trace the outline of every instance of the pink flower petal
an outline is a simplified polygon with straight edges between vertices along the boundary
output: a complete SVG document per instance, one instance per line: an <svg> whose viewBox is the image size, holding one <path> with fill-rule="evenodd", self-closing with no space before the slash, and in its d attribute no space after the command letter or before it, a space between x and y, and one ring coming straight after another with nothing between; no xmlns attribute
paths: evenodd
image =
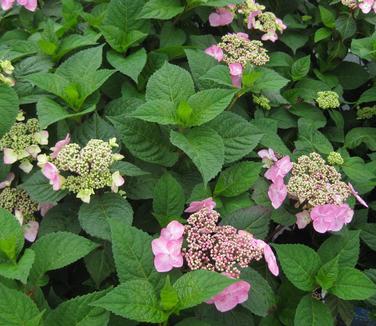
<svg viewBox="0 0 376 326"><path fill-rule="evenodd" d="M370 12L374 4L374 0L363 0L360 4L359 2L359 7L364 14L366 14Z"/></svg>
<svg viewBox="0 0 376 326"><path fill-rule="evenodd" d="M157 271L160 272L168 272L172 270L173 268L172 264L171 263L169 255L161 254L157 255L156 255L154 259L154 265Z"/></svg>
<svg viewBox="0 0 376 326"><path fill-rule="evenodd" d="M15 174L12 172L10 172L7 176L4 181L0 182L0 189L4 189L6 187L10 186L12 182L15 178Z"/></svg>
<svg viewBox="0 0 376 326"><path fill-rule="evenodd" d="M18 157L14 150L8 148L4 148L3 150L4 156L3 158L4 164L9 165L15 163L17 161Z"/></svg>
<svg viewBox="0 0 376 326"><path fill-rule="evenodd" d="M53 151L51 154L51 158L55 159L59 153L63 148L65 146L69 144L71 140L69 132L66 136L66 138L57 142L53 148L52 146L51 150Z"/></svg>
<svg viewBox="0 0 376 326"><path fill-rule="evenodd" d="M311 221L310 215L309 211L305 210L301 212L296 214L297 221L296 222L296 223L299 229L304 229Z"/></svg>
<svg viewBox="0 0 376 326"><path fill-rule="evenodd" d="M292 164L290 160L289 156L286 156L276 162L272 167L267 170L264 176L269 180L273 182L275 182L279 179L283 178L289 173L292 168Z"/></svg>
<svg viewBox="0 0 376 326"><path fill-rule="evenodd" d="M42 217L43 217L47 214L49 210L56 206L55 204L51 203L40 203L38 206L38 210L40 210L40 213Z"/></svg>
<svg viewBox="0 0 376 326"><path fill-rule="evenodd" d="M338 231L346 224L350 223L352 219L354 213L352 209L346 204L339 205L329 204L324 205L319 205L314 207L311 211L310 216L313 221L313 226L316 231L320 233L324 233L328 231Z"/></svg>
<svg viewBox="0 0 376 326"><path fill-rule="evenodd" d="M279 178L269 186L268 195L268 196L272 203L272 206L276 209L280 207L287 196L287 188L282 178Z"/></svg>
<svg viewBox="0 0 376 326"><path fill-rule="evenodd" d="M348 187L349 186L351 191L353 195L358 201L359 203L367 208L368 208L368 206L366 202L360 197L358 193L354 188L351 183L348 183Z"/></svg>
<svg viewBox="0 0 376 326"><path fill-rule="evenodd" d="M171 221L167 226L167 227L161 230L161 236L166 239L169 240L177 240L181 239L184 233L184 225L177 221Z"/></svg>
<svg viewBox="0 0 376 326"><path fill-rule="evenodd" d="M205 50L205 53L211 56L217 60L219 62L220 62L224 59L223 58L224 55L222 50L219 46L215 45L213 45L211 46Z"/></svg>
<svg viewBox="0 0 376 326"><path fill-rule="evenodd" d="M1 0L0 3L1 1L1 6L4 11L8 10L13 7L15 0Z"/></svg>
<svg viewBox="0 0 376 326"><path fill-rule="evenodd" d="M23 226L24 234L25 239L30 242L34 242L37 236L39 229L39 223L35 221L30 221L29 223Z"/></svg>
<svg viewBox="0 0 376 326"><path fill-rule="evenodd" d="M169 253L168 244L168 240L165 239L160 237L160 238L152 240L152 251L154 255L166 254L167 256Z"/></svg>
<svg viewBox="0 0 376 326"><path fill-rule="evenodd" d="M274 41L278 40L278 36L276 32L272 31L271 31L269 32L268 32L262 35L261 39L264 41L271 40L269 41L276 42Z"/></svg>
<svg viewBox="0 0 376 326"><path fill-rule="evenodd" d="M209 22L212 27L224 26L228 25L232 23L234 17L233 13L225 8L219 8L214 12L209 15Z"/></svg>
<svg viewBox="0 0 376 326"><path fill-rule="evenodd" d="M268 267L270 271L274 276L278 276L279 274L279 268L274 253L271 248L267 243L264 248L264 254L265 260L267 263Z"/></svg>
<svg viewBox="0 0 376 326"><path fill-rule="evenodd" d="M185 211L185 212L190 213L194 213L204 208L207 208L211 210L215 208L216 204L215 201L213 201L212 197L210 197L206 199L201 201L197 201L191 202L189 206Z"/></svg>

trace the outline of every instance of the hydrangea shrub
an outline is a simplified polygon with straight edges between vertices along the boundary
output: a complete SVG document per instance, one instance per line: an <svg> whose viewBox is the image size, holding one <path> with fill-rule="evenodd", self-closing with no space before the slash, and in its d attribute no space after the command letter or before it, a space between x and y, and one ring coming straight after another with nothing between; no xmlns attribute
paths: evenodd
<svg viewBox="0 0 376 326"><path fill-rule="evenodd" d="M353 325L360 319L369 325L376 321L376 205L374 189L376 184L376 87L375 50L376 2L372 0L311 1L299 0L77 0L0 0L0 326L34 326L203 325L309 326Z"/></svg>

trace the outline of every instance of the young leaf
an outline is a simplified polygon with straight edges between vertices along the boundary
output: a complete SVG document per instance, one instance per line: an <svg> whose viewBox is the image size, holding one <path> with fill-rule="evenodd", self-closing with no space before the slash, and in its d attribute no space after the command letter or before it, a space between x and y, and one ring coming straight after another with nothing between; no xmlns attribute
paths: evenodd
<svg viewBox="0 0 376 326"><path fill-rule="evenodd" d="M376 286L365 274L358 270L350 267L340 268L337 280L329 291L338 297L345 300L364 300L372 296L376 293Z"/></svg>
<svg viewBox="0 0 376 326"><path fill-rule="evenodd" d="M226 276L214 272L203 270L198 270L189 272L180 277L174 284L173 286L177 291L179 299L179 309L181 310L189 308L208 300L238 280L234 279L231 279Z"/></svg>
<svg viewBox="0 0 376 326"><path fill-rule="evenodd" d="M316 282L315 277L321 265L320 257L314 250L306 246L298 244L287 244L283 245L273 245L277 252L278 258L283 270L290 282L294 284L298 288L305 291L312 291L316 286Z"/></svg>
<svg viewBox="0 0 376 326"><path fill-rule="evenodd" d="M184 11L184 6L181 5L179 0L149 0L142 9L138 17L138 18L143 19L154 19L167 20L172 18Z"/></svg>
<svg viewBox="0 0 376 326"><path fill-rule="evenodd" d="M320 13L321 19L324 25L329 28L333 29L335 26L335 16L332 11L322 6L319 6Z"/></svg>
<svg viewBox="0 0 376 326"><path fill-rule="evenodd" d="M152 238L146 233L136 228L121 223L117 220L112 219L110 221L112 240L112 246L117 274L121 283L129 281L138 280L147 281L154 285L158 285L162 274L156 272L153 263L153 256L151 248L151 244Z"/></svg>
<svg viewBox="0 0 376 326"><path fill-rule="evenodd" d="M180 124L179 118L177 116L178 112L177 111L176 105L172 102L164 100L152 100L154 101L149 101L142 105L137 108L134 112L130 114L130 116L136 118L146 121L150 122L154 122L163 125L175 125Z"/></svg>
<svg viewBox="0 0 376 326"><path fill-rule="evenodd" d="M152 285L146 280L138 279L140 280L133 280L123 283L111 291L105 296L93 303L97 307L103 308L123 317L140 322L161 323L168 319L168 314L161 309L160 307L158 298Z"/></svg>
<svg viewBox="0 0 376 326"><path fill-rule="evenodd" d="M311 62L310 55L303 57L294 62L291 68L291 75L293 80L296 81L301 79L307 75L310 69Z"/></svg>
<svg viewBox="0 0 376 326"><path fill-rule="evenodd" d="M331 313L329 309L325 304L320 301L316 300L309 295L305 295L301 300L298 305L295 315L294 326L314 326L318 325L323 326L332 326L334 323Z"/></svg>
<svg viewBox="0 0 376 326"><path fill-rule="evenodd" d="M338 275L339 269L338 263L339 259L339 256L336 256L336 257L325 264L321 266L317 274L316 279L318 283L321 287L322 289L327 290L331 288L336 280Z"/></svg>
<svg viewBox="0 0 376 326"><path fill-rule="evenodd" d="M165 226L169 223L172 218L180 217L183 212L185 203L185 197L183 188L179 182L169 173L165 173L158 181L154 189L153 204L153 208L154 214L161 225L161 226Z"/></svg>
<svg viewBox="0 0 376 326"><path fill-rule="evenodd" d="M14 89L8 86L1 84L0 87L0 105L1 109L0 130L0 138L9 130L16 121L16 117L18 113L19 101L17 94Z"/></svg>
<svg viewBox="0 0 376 326"><path fill-rule="evenodd" d="M146 91L146 97L147 101L158 100L163 100L170 101L174 103L178 103L182 101L187 100L190 96L194 94L194 88L193 81L190 75L186 70L175 65L170 64L166 62L162 67L151 76L147 84Z"/></svg>
<svg viewBox="0 0 376 326"><path fill-rule="evenodd" d="M112 193L105 193L103 194L95 195L89 204L82 204L78 215L81 226L91 236L111 241L111 235L109 223L110 219L115 219L121 223L128 225L131 225L133 220L133 210L128 201L118 194Z"/></svg>
<svg viewBox="0 0 376 326"><path fill-rule="evenodd" d="M187 155L193 162L201 173L205 185L206 184L217 175L221 169L224 162L224 147L222 139L215 131L209 128L201 128L192 129L184 135L175 131L171 131L170 137L171 143L187 154Z"/></svg>
<svg viewBox="0 0 376 326"><path fill-rule="evenodd" d="M246 162L241 162L231 166L225 170L220 174L219 178L214 190L214 194L226 197L233 197L238 195L250 189L254 183L258 178L262 167L260 163L252 162L248 161Z"/></svg>

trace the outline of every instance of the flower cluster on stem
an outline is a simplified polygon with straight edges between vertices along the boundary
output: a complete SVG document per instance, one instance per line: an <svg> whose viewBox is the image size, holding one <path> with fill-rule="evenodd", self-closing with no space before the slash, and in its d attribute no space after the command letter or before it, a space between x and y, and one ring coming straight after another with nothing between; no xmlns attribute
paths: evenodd
<svg viewBox="0 0 376 326"><path fill-rule="evenodd" d="M325 110L328 109L335 109L339 107L340 105L339 96L336 92L330 91L321 91L317 93L316 101L319 107L320 108Z"/></svg>

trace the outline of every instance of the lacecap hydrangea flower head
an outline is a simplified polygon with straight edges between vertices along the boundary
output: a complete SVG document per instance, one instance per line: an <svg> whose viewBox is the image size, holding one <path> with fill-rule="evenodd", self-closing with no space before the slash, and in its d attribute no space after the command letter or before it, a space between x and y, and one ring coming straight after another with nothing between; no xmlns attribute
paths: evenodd
<svg viewBox="0 0 376 326"><path fill-rule="evenodd" d="M0 149L3 153L3 160L4 164L9 165L19 162L19 166L25 173L29 173L33 167L32 162L36 160L38 154L42 151L41 146L48 144L48 138L49 136L48 131L41 129L38 120L34 118L28 120L24 122L25 118L21 112L17 118L18 120L4 136L0 140Z"/></svg>
<svg viewBox="0 0 376 326"><path fill-rule="evenodd" d="M268 195L275 209L279 208L287 197L295 202L295 207L302 209L302 211L296 215L298 228L302 229L312 222L314 229L321 234L330 231L340 231L344 225L351 222L354 212L347 203L347 199L352 195L363 205L368 207L364 200L360 197L351 184L342 181L342 176L332 165L328 165L322 157L317 153L312 153L308 155L303 155L299 157L296 163L291 162L289 157L286 156L273 162L266 172L265 177L272 182L269 188ZM328 158L331 164L342 164L343 160L339 153L333 153ZM276 155L270 148L267 152L264 150L258 154L265 160L266 152L270 156L275 157ZM290 173L287 184L285 184L285 177Z"/></svg>
<svg viewBox="0 0 376 326"><path fill-rule="evenodd" d="M241 269L248 267L253 261L257 261L264 257L271 272L276 276L280 273L274 253L269 245L263 241L255 238L252 234L246 231L237 229L229 225L219 225L220 214L214 210L215 204L211 197L202 201L192 202L185 212L190 213L185 226L177 221L171 221L166 227L162 229L160 237L152 241L152 249L154 256L154 264L157 272L167 272L175 268L179 268L185 265L190 270L207 270L220 273L232 278L238 279L241 275ZM247 300L250 284L244 281L240 281L227 288L207 302L216 306L219 311L227 311L232 309L238 304Z"/></svg>
<svg viewBox="0 0 376 326"><path fill-rule="evenodd" d="M112 171L112 165L117 161L121 160L123 156L113 152L113 148L118 147L116 143L116 139L112 139L105 141L98 139L91 139L84 148L75 143L71 143L70 135L67 135L65 139L61 140L51 149L52 153L49 155L38 155L38 164L42 169L42 173L49 181L55 191L62 190L67 190L73 193L84 202L89 203L91 195L95 195L95 191L109 186L113 192L118 192L118 188L124 184L124 180L119 171Z"/></svg>

